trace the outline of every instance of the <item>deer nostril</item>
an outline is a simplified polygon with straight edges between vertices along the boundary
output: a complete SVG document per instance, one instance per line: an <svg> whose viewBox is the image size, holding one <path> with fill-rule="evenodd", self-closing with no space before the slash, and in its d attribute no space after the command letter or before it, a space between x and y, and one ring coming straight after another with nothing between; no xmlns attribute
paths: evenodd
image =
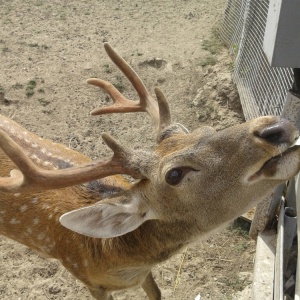
<svg viewBox="0 0 300 300"><path fill-rule="evenodd" d="M263 139L269 143L276 144L286 143L290 143L292 138L292 131L293 133L292 127L289 121L285 120L281 120L281 121L275 124L269 126L259 131L255 132L255 135L262 139Z"/></svg>
<svg viewBox="0 0 300 300"><path fill-rule="evenodd" d="M264 129L259 135L259 137L267 141L267 142L274 143L282 142L282 141L284 134L283 130L277 125L278 126L274 126Z"/></svg>

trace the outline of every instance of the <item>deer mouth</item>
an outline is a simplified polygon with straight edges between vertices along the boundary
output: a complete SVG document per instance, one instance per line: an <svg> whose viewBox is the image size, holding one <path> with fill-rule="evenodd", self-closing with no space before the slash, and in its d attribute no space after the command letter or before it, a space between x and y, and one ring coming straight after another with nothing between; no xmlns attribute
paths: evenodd
<svg viewBox="0 0 300 300"><path fill-rule="evenodd" d="M252 182L262 177L267 178L272 178L278 179L282 178L283 180L287 180L295 175L296 170L300 160L300 138L298 138L291 146L284 151L278 155L272 157L263 163L259 170L257 171L249 177L248 181ZM299 166L298 169L299 172Z"/></svg>

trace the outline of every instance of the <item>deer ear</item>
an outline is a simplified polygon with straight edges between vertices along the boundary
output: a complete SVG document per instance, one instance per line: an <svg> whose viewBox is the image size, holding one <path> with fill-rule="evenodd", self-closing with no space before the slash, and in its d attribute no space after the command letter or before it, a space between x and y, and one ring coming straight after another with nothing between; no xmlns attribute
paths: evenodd
<svg viewBox="0 0 300 300"><path fill-rule="evenodd" d="M120 236L132 231L139 227L141 224L150 219L156 219L154 212L146 207L142 208L138 200L123 201L119 201L115 202L112 197L111 201L105 201L105 203L101 203L76 210L66 213L60 217L60 221L63 226L75 232L88 236L98 238L108 238Z"/></svg>

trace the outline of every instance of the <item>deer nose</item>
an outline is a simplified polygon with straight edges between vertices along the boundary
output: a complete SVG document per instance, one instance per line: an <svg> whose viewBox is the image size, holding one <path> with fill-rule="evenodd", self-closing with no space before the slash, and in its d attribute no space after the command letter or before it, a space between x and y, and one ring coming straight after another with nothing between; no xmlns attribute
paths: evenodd
<svg viewBox="0 0 300 300"><path fill-rule="evenodd" d="M293 143L297 135L297 130L292 124L292 123L287 120L283 119L282 119L275 124L269 125L260 130L256 132L256 136L257 136L262 139L269 143L277 145L284 143Z"/></svg>

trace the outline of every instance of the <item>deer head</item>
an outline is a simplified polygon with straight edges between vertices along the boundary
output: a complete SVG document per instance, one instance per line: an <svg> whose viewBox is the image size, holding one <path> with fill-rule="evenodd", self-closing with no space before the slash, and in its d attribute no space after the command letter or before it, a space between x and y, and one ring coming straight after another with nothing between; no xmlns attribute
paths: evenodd
<svg viewBox="0 0 300 300"><path fill-rule="evenodd" d="M131 157L133 170L139 168L139 175L140 181L122 196L113 197L91 207L84 208L67 213L60 218L63 225L77 232L94 237L111 237L121 235L133 230L149 219L155 219L166 223L181 222L188 224L186 230L191 230L193 239L200 233L205 233L224 224L245 212L266 196L275 186L295 175L299 170L299 147L289 148L297 136L297 130L288 122L275 117L264 117L216 133L212 128L205 127L188 134L184 132L172 134L168 131L168 138L162 140L153 153L129 151L124 153L124 157Z"/></svg>
<svg viewBox="0 0 300 300"><path fill-rule="evenodd" d="M126 99L109 83L96 79L89 79L89 83L99 86L109 94L115 102L113 106L93 110L92 115L108 113L147 111L157 125L157 146L153 152L126 150L106 135L104 137L106 144L123 158L123 166L127 165L140 181L121 197L117 196L93 206L67 213L61 217L62 224L72 230L86 235L100 238L122 235L135 229L148 220L159 220L167 223L176 221L190 224L186 226L192 231L191 236L195 237L201 233L205 233L224 224L245 212L261 200L277 185L295 175L300 169L299 147L289 148L299 135L297 129L287 121L273 116L263 117L217 132L212 127L203 127L191 133L181 124L172 124L168 104L162 92L156 87L157 105L139 78L129 66L106 43L105 48L111 58L133 84L140 98L140 104Z"/></svg>

